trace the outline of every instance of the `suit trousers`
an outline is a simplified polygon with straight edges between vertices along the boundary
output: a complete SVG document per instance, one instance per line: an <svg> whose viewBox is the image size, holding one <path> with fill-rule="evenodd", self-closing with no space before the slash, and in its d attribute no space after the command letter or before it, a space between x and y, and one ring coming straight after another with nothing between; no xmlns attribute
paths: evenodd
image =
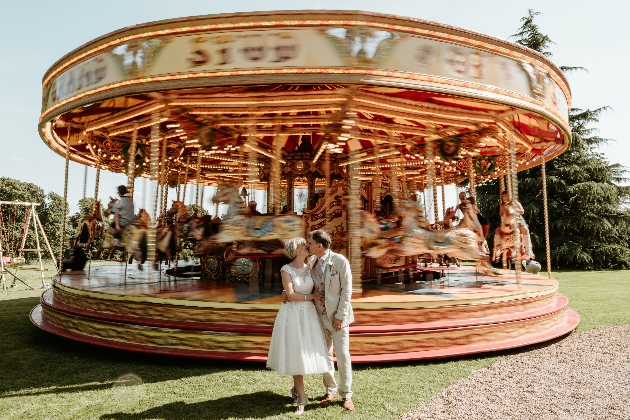
<svg viewBox="0 0 630 420"><path fill-rule="evenodd" d="M342 398L352 398L352 371L351 360L349 350L349 326L346 326L338 331L335 331L330 320L326 314L320 316L322 323L328 351L328 358L333 359L333 345L337 361L337 366L339 373L339 387L334 376L334 370L323 374L323 381L328 393L339 393Z"/></svg>

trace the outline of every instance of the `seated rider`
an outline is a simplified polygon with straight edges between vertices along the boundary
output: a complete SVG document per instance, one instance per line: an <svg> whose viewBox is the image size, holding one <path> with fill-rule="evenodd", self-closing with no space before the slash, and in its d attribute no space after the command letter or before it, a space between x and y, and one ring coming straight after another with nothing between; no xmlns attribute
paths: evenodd
<svg viewBox="0 0 630 420"><path fill-rule="evenodd" d="M485 241L485 237L483 233L483 227L477 217L477 213L475 213L476 205L473 205L473 201L471 201L471 198L474 200L474 197L470 197L466 197L466 193L463 191L459 193L460 204L457 207L461 212L463 216L459 227L465 227L477 234L480 243L483 243Z"/></svg>
<svg viewBox="0 0 630 420"><path fill-rule="evenodd" d="M529 259L533 259L534 257L530 235L529 229L527 224L523 216L524 210L520 202L516 201L511 201L509 195L507 191L502 191L501 196L500 214L502 218L504 213L510 205L515 209L518 215L518 219L519 229L523 237L525 247L525 251Z"/></svg>
<svg viewBox="0 0 630 420"><path fill-rule="evenodd" d="M479 222L482 228L482 233L485 240L489 232L490 225L488 219L482 215L476 203L476 199L473 195L467 198L474 212L477 216Z"/></svg>
<svg viewBox="0 0 630 420"><path fill-rule="evenodd" d="M72 270L83 270L87 262L87 257L83 248L78 246L76 246L76 242L75 238L69 238L70 246L74 249L71 255L68 259L63 261L61 267L61 271Z"/></svg>
<svg viewBox="0 0 630 420"><path fill-rule="evenodd" d="M127 187L121 184L118 188L118 192L120 199L115 202L112 208L112 212L114 215L114 220L110 229L110 231L115 239L121 239L122 235L122 229L131 224L135 219L135 215L134 206L132 198L127 196Z"/></svg>
<svg viewBox="0 0 630 420"><path fill-rule="evenodd" d="M248 208L250 216L251 215L261 215L263 214L256 209L257 205L257 202L253 201L250 201L248 204Z"/></svg>

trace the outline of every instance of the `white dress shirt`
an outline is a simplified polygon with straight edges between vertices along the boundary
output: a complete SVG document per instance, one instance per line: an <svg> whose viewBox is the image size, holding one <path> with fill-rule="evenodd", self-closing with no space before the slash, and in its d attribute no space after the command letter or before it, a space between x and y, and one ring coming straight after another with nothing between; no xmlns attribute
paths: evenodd
<svg viewBox="0 0 630 420"><path fill-rule="evenodd" d="M328 249L325 253L319 260L322 273L324 273L325 272L326 264L330 256L330 249Z"/></svg>

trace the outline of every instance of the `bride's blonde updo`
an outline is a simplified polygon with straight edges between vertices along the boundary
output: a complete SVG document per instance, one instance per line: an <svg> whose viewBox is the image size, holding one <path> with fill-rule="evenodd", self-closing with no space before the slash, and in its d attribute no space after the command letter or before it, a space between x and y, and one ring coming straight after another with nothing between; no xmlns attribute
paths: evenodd
<svg viewBox="0 0 630 420"><path fill-rule="evenodd" d="M300 237L295 237L286 242L284 249L287 256L292 259L295 259L297 255L297 250L298 246L302 245L306 245L306 241L304 238Z"/></svg>

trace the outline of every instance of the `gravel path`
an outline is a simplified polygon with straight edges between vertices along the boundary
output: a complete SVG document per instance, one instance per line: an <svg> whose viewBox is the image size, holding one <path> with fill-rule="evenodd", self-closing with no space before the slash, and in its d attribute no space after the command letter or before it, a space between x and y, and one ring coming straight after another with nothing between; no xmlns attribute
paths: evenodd
<svg viewBox="0 0 630 420"><path fill-rule="evenodd" d="M537 420L556 419L630 419L630 325L621 325L580 332L549 345L540 345L525 352L504 357L489 368L476 371L466 378L459 381L414 410L402 416L404 420L418 419L447 420L472 419L533 419Z"/></svg>

